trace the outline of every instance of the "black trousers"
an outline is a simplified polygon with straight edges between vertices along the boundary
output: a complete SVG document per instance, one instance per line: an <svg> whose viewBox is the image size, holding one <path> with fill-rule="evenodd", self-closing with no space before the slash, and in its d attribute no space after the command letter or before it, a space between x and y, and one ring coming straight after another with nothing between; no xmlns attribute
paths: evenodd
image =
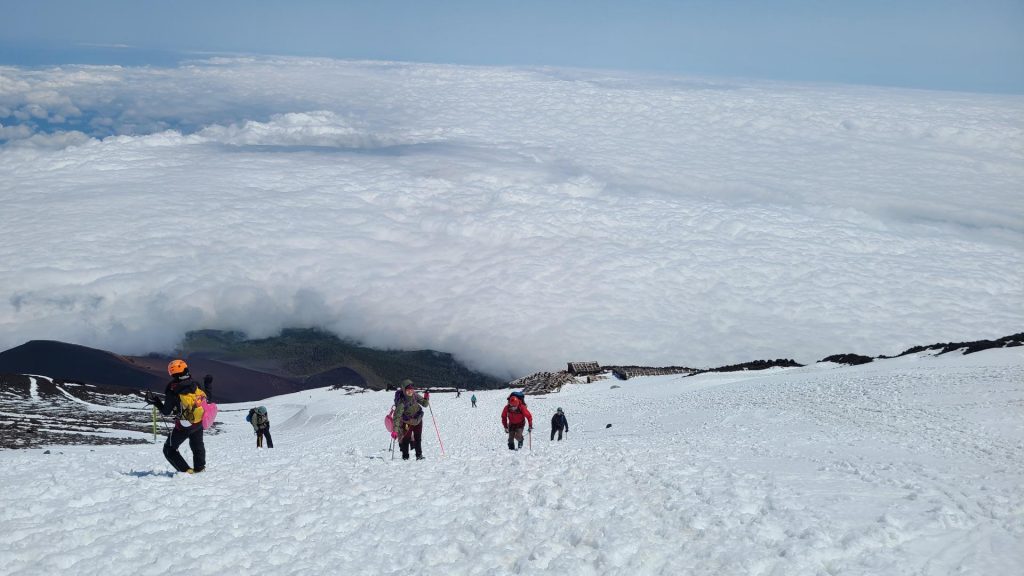
<svg viewBox="0 0 1024 576"><path fill-rule="evenodd" d="M411 444L417 458L422 458L421 437L422 433L423 423L421 422L418 424L410 427L404 436L400 440L399 444L403 459L409 459L409 449Z"/></svg>
<svg viewBox="0 0 1024 576"><path fill-rule="evenodd" d="M554 440L557 431L558 440L561 441L562 439L563 433L563 429L561 428L553 428L551 432L551 440Z"/></svg>
<svg viewBox="0 0 1024 576"><path fill-rule="evenodd" d="M205 468L206 454L204 445L202 424L196 424L188 428L174 427L163 447L163 453L171 465L179 472L186 472L190 467L178 451L178 447L187 440L193 455L194 461L193 470L200 471Z"/></svg>
<svg viewBox="0 0 1024 576"><path fill-rule="evenodd" d="M269 424L265 428L257 430L257 447L262 447L263 443L263 438L265 435L267 442L267 448L273 448L273 444L271 435L269 429Z"/></svg>

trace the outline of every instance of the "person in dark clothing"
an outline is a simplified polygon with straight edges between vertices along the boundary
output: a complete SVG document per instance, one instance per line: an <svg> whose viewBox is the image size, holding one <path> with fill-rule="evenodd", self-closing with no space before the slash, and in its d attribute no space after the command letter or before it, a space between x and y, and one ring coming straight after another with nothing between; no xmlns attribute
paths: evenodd
<svg viewBox="0 0 1024 576"><path fill-rule="evenodd" d="M422 397L416 393L411 380L404 380L403 395L401 399L396 402L393 418L393 425L396 431L403 460L408 460L410 444L414 450L417 460L423 460L421 441L424 414L422 407L429 406L429 392L425 392Z"/></svg>
<svg viewBox="0 0 1024 576"><path fill-rule="evenodd" d="M156 395L151 392L146 392L146 401L159 409L162 415L174 415L174 426L163 447L163 453L170 464L179 472L194 473L201 472L205 469L206 459L202 421L203 409L201 400L205 400L206 394L202 387L190 375L187 364L179 359L171 362L168 366L168 373L172 379L167 385L163 401ZM189 466L187 462L178 451L178 447L187 440L194 457L193 466Z"/></svg>
<svg viewBox="0 0 1024 576"><path fill-rule="evenodd" d="M209 403L215 403L213 392L213 376L209 374L204 376L202 387L206 395L207 401Z"/></svg>
<svg viewBox="0 0 1024 576"><path fill-rule="evenodd" d="M251 409L247 418L252 426L257 437L257 447L261 448L263 444L263 438L266 437L268 448L273 448L273 443L269 428L269 419L267 409L263 406Z"/></svg>
<svg viewBox="0 0 1024 576"><path fill-rule="evenodd" d="M566 418L561 407L559 407L552 418L551 425L552 423L551 440L553 441L557 431L558 441L562 441L563 430L567 434L568 430L568 426Z"/></svg>

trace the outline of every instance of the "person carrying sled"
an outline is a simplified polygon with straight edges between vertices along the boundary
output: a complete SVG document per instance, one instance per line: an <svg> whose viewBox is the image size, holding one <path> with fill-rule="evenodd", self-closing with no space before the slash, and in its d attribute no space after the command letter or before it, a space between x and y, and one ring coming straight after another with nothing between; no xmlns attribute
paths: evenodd
<svg viewBox="0 0 1024 576"><path fill-rule="evenodd" d="M412 381L407 379L403 382L402 397L396 401L393 419L393 426L398 438L403 460L408 460L410 444L414 450L417 460L423 460L421 441L424 414L423 407L429 406L429 392L425 392L422 397L416 393Z"/></svg>
<svg viewBox="0 0 1024 576"><path fill-rule="evenodd" d="M266 437L268 448L273 448L273 443L269 428L269 419L267 409L262 405L257 408L250 409L247 419L253 427L257 438L257 448L261 448L263 444L263 438Z"/></svg>
<svg viewBox="0 0 1024 576"><path fill-rule="evenodd" d="M146 392L146 402L157 407L163 415L174 415L174 425L163 447L163 453L168 461L177 471L191 474L201 472L205 469L206 453L203 438L203 417L206 401L206 394L202 387L190 375L187 364L181 358L170 362L167 369L171 379L166 388L163 401L153 392ZM193 466L190 466L178 451L178 447L187 440L194 457Z"/></svg>
<svg viewBox="0 0 1024 576"><path fill-rule="evenodd" d="M514 392L508 397L508 401L501 414L501 421L506 433L508 434L508 448L511 450L517 450L516 443L518 441L518 450L523 447L524 440L523 431L526 424L529 423L529 431L532 432L533 426L532 419L532 415L529 411L525 402L525 398L523 392Z"/></svg>
<svg viewBox="0 0 1024 576"><path fill-rule="evenodd" d="M561 407L558 407L551 421L552 428L551 435L551 440L553 441L557 431L558 441L562 441L563 429L566 434L568 433L568 426L566 418Z"/></svg>

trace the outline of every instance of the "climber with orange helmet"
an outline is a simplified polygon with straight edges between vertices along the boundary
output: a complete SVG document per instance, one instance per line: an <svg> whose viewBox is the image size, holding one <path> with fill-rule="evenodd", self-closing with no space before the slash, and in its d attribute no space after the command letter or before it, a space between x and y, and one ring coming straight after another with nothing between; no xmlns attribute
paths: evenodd
<svg viewBox="0 0 1024 576"><path fill-rule="evenodd" d="M518 450L523 447L524 440L523 431L526 423L529 423L529 429L532 433L532 415L527 407L523 393L518 391L513 393L508 397L508 401L501 414L501 421L506 433L508 434L508 448L511 450L516 450L516 441L518 441Z"/></svg>
<svg viewBox="0 0 1024 576"><path fill-rule="evenodd" d="M174 415L174 425L163 447L163 453L172 466L180 472L192 473L201 472L205 469L206 457L203 435L203 414L207 401L207 395L203 387L191 377L188 366L184 360L176 359L169 363L167 370L171 380L166 387L163 401L153 392L146 392L146 401L159 409L163 415ZM189 466L177 449L187 439L194 458L193 466Z"/></svg>

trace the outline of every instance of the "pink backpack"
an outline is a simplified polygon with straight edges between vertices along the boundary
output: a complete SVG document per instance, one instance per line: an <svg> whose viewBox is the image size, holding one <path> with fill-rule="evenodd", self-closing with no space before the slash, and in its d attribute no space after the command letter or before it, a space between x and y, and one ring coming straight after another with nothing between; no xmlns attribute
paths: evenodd
<svg viewBox="0 0 1024 576"><path fill-rule="evenodd" d="M385 426L388 431L393 439L397 438L397 434L394 430L393 421L393 416L395 408L393 406L390 411L385 418Z"/></svg>
<svg viewBox="0 0 1024 576"><path fill-rule="evenodd" d="M217 403L207 403L204 396L200 403L204 410L202 420L202 425L204 430L208 429L212 426L218 411Z"/></svg>

